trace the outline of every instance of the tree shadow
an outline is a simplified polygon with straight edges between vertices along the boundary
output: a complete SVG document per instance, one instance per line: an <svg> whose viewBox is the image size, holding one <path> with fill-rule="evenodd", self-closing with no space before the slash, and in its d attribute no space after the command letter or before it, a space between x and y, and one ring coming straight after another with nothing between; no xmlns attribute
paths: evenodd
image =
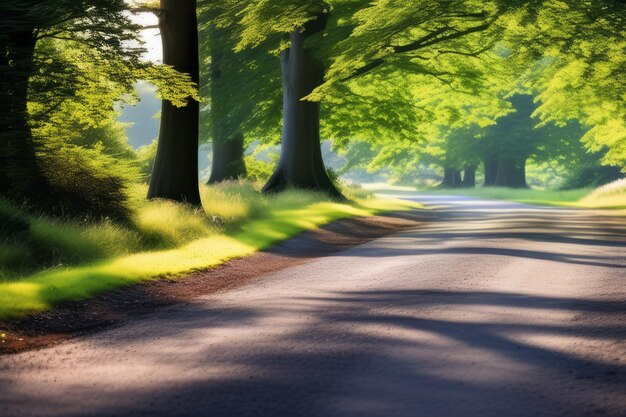
<svg viewBox="0 0 626 417"><path fill-rule="evenodd" d="M553 416L621 415L626 406L622 395L626 380L626 367L615 360L576 351L579 342L567 344L567 340L589 339L614 344L626 339L625 304L618 301L539 296L494 292L466 292L416 289L412 290L334 292L322 297L298 297L283 299L276 307L192 305L158 313L158 328L137 326L127 332L116 332L101 336L97 343L112 350L126 351L131 331L133 347L142 351L138 372L147 364L175 366L183 372L164 382L146 375L147 388L134 386L107 392L108 400L99 405L88 402L87 410L72 412L66 403L52 399L10 397L3 405L8 411L21 400L59 411L47 415L256 416ZM281 329L280 319L285 317L298 318L302 324ZM221 330L236 327L239 333L224 341ZM536 342L536 337L565 340L564 344ZM158 341L167 351L144 348ZM563 313L575 314L575 320L557 319ZM68 386L77 394L84 393L82 387ZM4 374L0 386L7 386L8 375ZM555 313L555 320L542 319Z"/></svg>

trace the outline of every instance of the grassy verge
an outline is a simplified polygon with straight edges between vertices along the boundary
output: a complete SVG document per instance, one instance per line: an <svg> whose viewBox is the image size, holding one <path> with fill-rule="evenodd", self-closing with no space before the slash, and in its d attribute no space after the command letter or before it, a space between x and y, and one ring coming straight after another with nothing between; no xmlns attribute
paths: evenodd
<svg viewBox="0 0 626 417"><path fill-rule="evenodd" d="M487 188L438 190L425 190L424 192L436 194L446 194L461 195L491 199L504 200L536 205L569 206L573 207L578 206L580 200L590 193L592 189L579 189L562 191L529 189L514 189L494 187Z"/></svg>
<svg viewBox="0 0 626 417"><path fill-rule="evenodd" d="M163 277L174 277L218 265L230 259L246 256L280 241L338 219L355 216L368 216L387 211L406 210L416 206L402 201L367 199L350 204L325 201L319 194L293 191L270 197L260 195L250 184L231 184L222 187L203 187L204 211L193 210L187 207L167 202L137 203L135 218L131 224L121 225L106 221L93 224L62 223L43 218L27 218L13 212L13 237L0 244L0 270L2 274L0 285L0 320L20 317L33 312L47 310L59 302L87 298L101 292L143 281ZM26 265L44 265L52 261L57 265L38 271L28 270ZM11 215L10 208L3 206L4 217ZM28 224L26 230L19 227Z"/></svg>
<svg viewBox="0 0 626 417"><path fill-rule="evenodd" d="M527 189L517 189L493 187L480 187L469 189L437 189L433 188L417 190L411 187L391 186L380 184L372 184L364 187L369 191L375 193L395 195L411 195L417 193L445 195L461 195L481 198L511 201L534 205L541 205L571 207L594 209L606 209L619 210L618 214L626 214L626 179L622 179L596 189L586 188L559 191L555 190Z"/></svg>
<svg viewBox="0 0 626 417"><path fill-rule="evenodd" d="M580 200L579 204L584 207L600 208L621 209L626 210L626 179L622 179L598 188Z"/></svg>
<svg viewBox="0 0 626 417"><path fill-rule="evenodd" d="M580 189L559 191L549 190L527 189L485 188L450 190L429 190L424 192L430 193L462 195L484 198L512 201L534 205L541 205L571 207L594 209L626 210L626 182L624 189L606 189L602 187L596 190L586 188Z"/></svg>

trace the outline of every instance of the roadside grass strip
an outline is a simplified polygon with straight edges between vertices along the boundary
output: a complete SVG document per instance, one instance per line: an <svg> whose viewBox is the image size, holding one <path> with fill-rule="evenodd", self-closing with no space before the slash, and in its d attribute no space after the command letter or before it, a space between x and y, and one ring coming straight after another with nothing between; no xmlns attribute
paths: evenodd
<svg viewBox="0 0 626 417"><path fill-rule="evenodd" d="M173 249L137 253L77 267L51 269L0 283L0 320L20 318L32 313L51 309L54 305L65 301L86 299L100 293L145 281L163 278L175 278L197 271L217 266L229 260L246 256L303 232L343 218L362 216L371 216L385 212L412 210L422 206L399 200L373 199L350 204L327 202L311 204L300 208L274 209L267 211L262 217L243 223L237 230L197 239Z"/></svg>

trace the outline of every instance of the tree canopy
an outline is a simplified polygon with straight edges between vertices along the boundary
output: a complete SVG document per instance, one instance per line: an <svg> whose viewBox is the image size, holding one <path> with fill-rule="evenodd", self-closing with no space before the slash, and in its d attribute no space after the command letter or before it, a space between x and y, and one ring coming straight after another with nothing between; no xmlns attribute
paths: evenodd
<svg viewBox="0 0 626 417"><path fill-rule="evenodd" d="M0 103L2 194L16 199L33 198L36 183L45 189L70 187L50 178L66 152L90 152L100 158L99 172L121 174L119 182L142 181L141 166L149 165L126 143L123 128L116 120L120 103L137 101L133 88L138 79L156 84L164 105L161 133L169 129L156 158L188 161L182 164L156 164L151 179L174 188L155 197L187 196L178 189L196 190L195 150L197 141L212 143L212 182L246 177L246 148L260 144L278 144L283 148L266 191L295 187L318 189L339 196L324 164L321 142L332 141L334 151L345 155L347 167L393 172L405 178L408 171L433 170L452 178L467 176L462 185L473 184L477 174L486 185L526 186L526 166L549 166L562 177L584 167L590 178L604 178L600 164L626 170L626 2L619 0L580 1L546 0L425 0L242 0L169 2L108 0L1 0L0 85L6 99ZM197 72L183 65L158 65L142 60L141 27L132 21L132 13L156 13L173 52L188 44L180 39L197 36L198 48L188 48L188 59L197 61ZM183 7L190 9L187 25L167 26ZM189 115L176 122L167 113Z"/></svg>

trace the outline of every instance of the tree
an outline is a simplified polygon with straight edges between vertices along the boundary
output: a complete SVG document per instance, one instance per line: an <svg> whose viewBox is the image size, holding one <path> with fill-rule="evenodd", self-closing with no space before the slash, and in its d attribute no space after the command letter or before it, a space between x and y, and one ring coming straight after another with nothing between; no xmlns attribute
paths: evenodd
<svg viewBox="0 0 626 417"><path fill-rule="evenodd" d="M446 82L457 74L446 67L446 56L456 54L478 55L491 42L483 42L483 49L477 41L479 35L490 28L499 12L496 2L455 1L432 1L416 4L402 1L309 1L283 2L251 1L242 7L240 23L243 27L239 49L289 33L289 42L276 43L276 48L281 49L284 89L283 137L281 159L274 175L265 187L265 191L278 191L290 186L319 189L336 196L338 192L327 179L319 150L319 104L308 103L323 101L331 92L334 86L386 68L413 67L412 72L430 75ZM474 36L474 42L467 41Z"/></svg>
<svg viewBox="0 0 626 417"><path fill-rule="evenodd" d="M31 87L32 75L44 73L63 74L60 78L49 77L47 87L58 92L53 104L73 96L74 87L63 82L72 79L73 72L63 72L68 67L37 50L38 42L47 39L61 39L89 46L95 51L90 56L103 61L118 61L131 68L136 66L141 49L130 46L137 39L136 28L122 12L127 8L122 0L13 0L2 0L0 4L0 85L4 95L0 109L0 193L5 196L22 199L33 199L46 189L45 179L41 174L36 159L37 145L33 139L29 117L28 100L29 94L35 92Z"/></svg>
<svg viewBox="0 0 626 417"><path fill-rule="evenodd" d="M313 93L314 89L321 85L324 78L324 65L306 44L309 38L325 29L328 17L326 13L319 13L315 19L307 22L302 30L298 29L290 33L290 47L281 52L281 63L283 82L283 130L281 146L281 154L276 170L263 189L264 192L278 192L290 187L298 187L323 191L336 198L343 197L328 176L322 158L320 134L320 103L302 99Z"/></svg>
<svg viewBox="0 0 626 417"><path fill-rule="evenodd" d="M478 144L485 166L485 185L518 188L524 188L528 186L526 176L526 167L529 160L536 162L555 162L575 166L580 158L580 138L586 133L577 123L561 126L557 126L551 123L547 124L540 123L533 115L540 106L542 102L537 102L534 96L527 94L515 94L509 100L514 111L498 119L495 125L486 128L482 134Z"/></svg>
<svg viewBox="0 0 626 417"><path fill-rule="evenodd" d="M195 205L201 205L198 184L198 150L199 104L196 96L188 99L184 106L178 106L167 98L163 101L157 151L150 182L148 198L162 198L185 202ZM177 71L188 75L196 86L199 80L198 31L196 9L197 5L195 0L161 0L159 11L159 24L163 47L163 64L171 66Z"/></svg>
<svg viewBox="0 0 626 417"><path fill-rule="evenodd" d="M46 141L52 140L62 146L63 137L54 138L40 133L56 131L48 128L54 124L65 126L72 124L97 126L101 122L108 123L116 101L131 98L134 84L139 78L149 80L159 86L159 94L178 104L190 94L190 81L170 67L155 65L141 61L142 50L138 26L130 22L127 3L122 0L2 0L0 4L0 85L6 97L0 106L0 190L3 196L55 211L53 195L78 195L63 187L73 185L50 177L51 169L42 171L42 163L51 166L51 153L47 153ZM60 114L71 115L71 120L56 119ZM37 137L33 138L33 129L38 131Z"/></svg>
<svg viewBox="0 0 626 417"><path fill-rule="evenodd" d="M591 152L603 154L603 162L608 165L618 165L626 169L626 47L626 3L622 0L609 0L566 2L554 0L547 0L533 13L520 13L516 23L503 39L503 43L510 49L512 65L524 67L530 62L534 64L531 70L526 71L522 80L526 88L538 97L540 104L535 114L543 123L553 123L563 126L572 122L579 122L587 129L582 140Z"/></svg>
<svg viewBox="0 0 626 417"><path fill-rule="evenodd" d="M201 139L210 138L212 153L211 175L208 183L213 183L245 177L247 172L244 156L245 148L252 142L258 141L265 143L275 142L280 128L280 114L281 98L280 69L274 56L267 54L263 46L248 49L235 53L234 49L238 41L238 26L234 24L231 16L223 9L228 5L222 2L199 1L199 22L201 69L201 95L203 99L201 110Z"/></svg>

